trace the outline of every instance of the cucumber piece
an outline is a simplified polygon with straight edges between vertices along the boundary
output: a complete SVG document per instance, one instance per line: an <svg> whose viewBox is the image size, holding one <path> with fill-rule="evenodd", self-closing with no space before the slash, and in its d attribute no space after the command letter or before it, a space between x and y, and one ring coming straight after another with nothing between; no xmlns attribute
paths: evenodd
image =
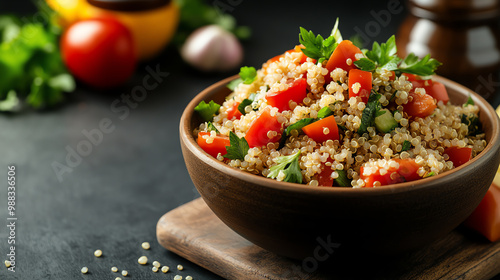
<svg viewBox="0 0 500 280"><path fill-rule="evenodd" d="M379 111L381 114L375 118L374 122L377 130L384 133L387 133L391 131L398 126L398 122L394 119L393 114L387 109L383 109Z"/></svg>

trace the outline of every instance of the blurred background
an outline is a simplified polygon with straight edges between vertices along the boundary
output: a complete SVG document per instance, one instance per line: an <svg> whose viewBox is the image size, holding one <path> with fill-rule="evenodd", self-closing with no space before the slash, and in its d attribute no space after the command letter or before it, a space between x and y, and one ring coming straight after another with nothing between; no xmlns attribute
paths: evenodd
<svg viewBox="0 0 500 280"><path fill-rule="evenodd" d="M163 214L198 197L184 165L178 138L178 124L183 109L194 96L213 83L238 73L240 66L260 67L264 61L298 45L299 26L327 37L338 17L343 38L355 40L361 47L370 48L373 41L384 42L393 34L397 34L399 53L415 52L419 56L430 52L445 65L437 72L468 86L486 98L495 106L499 104L500 81L498 71L500 64L499 1L402 1L271 1L225 0L130 1L120 4L98 1L54 0L40 1L0 1L0 13L11 17L1 17L0 24L0 108L0 138L2 145L1 166L15 165L17 169L17 273L10 273L0 268L0 279L111 279L110 266L128 269L132 279L165 279L164 275L155 274L137 264L137 258L145 254L174 268L178 263L184 264L183 276L190 275L197 279L221 279L216 275L165 250L156 241L156 223ZM0 252L8 252L7 230L0 226ZM0 220L7 220L6 199L0 201ZM145 240L153 245L146 254L139 246ZM82 266L89 266L92 275L84 276L79 272ZM103 249L104 258L96 259L93 255L94 249ZM89 54L89 46L100 41L103 46ZM7 170L0 171L0 182L7 182ZM7 197L7 188L1 188L0 197ZM93 21L96 15L106 20Z"/></svg>

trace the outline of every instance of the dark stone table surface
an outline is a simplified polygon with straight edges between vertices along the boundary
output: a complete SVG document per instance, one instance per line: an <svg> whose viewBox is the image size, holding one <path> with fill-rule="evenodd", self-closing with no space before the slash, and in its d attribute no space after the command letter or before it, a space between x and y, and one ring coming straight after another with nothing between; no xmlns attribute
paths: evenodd
<svg viewBox="0 0 500 280"><path fill-rule="evenodd" d="M184 276L190 275L196 279L221 279L216 275L165 250L155 240L156 223L163 214L199 196L190 180L181 155L178 133L179 120L184 107L201 90L223 78L238 73L204 74L187 67L180 59L177 50L171 47L152 61L141 64L133 78L124 87L112 92L97 91L80 84L75 92L69 95L69 103L57 110L0 116L0 222L7 224L7 167L15 164L17 185L16 258L16 273L8 272L2 263L8 253L8 228L0 225L0 279L114 279L117 275L110 272L112 266L128 270L131 276L125 279L172 279L176 274ZM345 39L362 30L370 40L384 41L397 30L407 11L401 1L389 1L396 5L396 11L383 21L377 21L374 15L387 8L387 1L257 1L241 0L237 1L213 1L214 5L225 3L237 4L227 11L235 16L239 24L251 27L253 34L252 39L244 43L245 55L244 65L259 67L262 62L293 47L298 41L299 25L327 36L337 16L341 18L340 27ZM127 105L122 96L129 96L135 87L142 85L144 77L157 70L164 73L157 77L158 84L142 101ZM0 1L0 13L15 13L29 18L36 8L29 0ZM136 259L145 254L151 261L156 260L171 267L174 272L153 274L149 268L139 266ZM59 163L68 166L57 175L52 167ZM145 251L140 247L143 241L151 242L151 251ZM83 276L79 270L84 266L89 267L91 273ZM100 248L104 255L100 258L94 257L93 251ZM91 134L95 142L89 146L86 134ZM73 154L78 148L85 153L79 158ZM177 274L176 265L181 263L185 269Z"/></svg>

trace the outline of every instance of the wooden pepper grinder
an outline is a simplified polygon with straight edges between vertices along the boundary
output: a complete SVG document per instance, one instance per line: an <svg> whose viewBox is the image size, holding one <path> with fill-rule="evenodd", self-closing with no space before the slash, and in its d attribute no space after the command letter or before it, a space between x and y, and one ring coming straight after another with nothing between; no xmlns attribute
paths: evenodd
<svg viewBox="0 0 500 280"><path fill-rule="evenodd" d="M410 15L406 19L401 26L396 37L398 50L402 57L412 52L421 57L429 53L434 58L443 63L436 72L470 88L490 101L494 99L495 93L500 93L500 0L407 0Z"/></svg>

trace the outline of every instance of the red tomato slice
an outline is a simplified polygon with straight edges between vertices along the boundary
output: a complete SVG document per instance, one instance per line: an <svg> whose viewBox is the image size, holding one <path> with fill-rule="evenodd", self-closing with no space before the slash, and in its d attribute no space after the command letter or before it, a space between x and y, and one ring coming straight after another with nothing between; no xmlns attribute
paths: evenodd
<svg viewBox="0 0 500 280"><path fill-rule="evenodd" d="M323 165L323 169L322 170L318 175L318 180L319 186L332 187L333 185L334 180L331 176L334 170L331 169L331 166L329 166ZM326 161L331 163L332 161L330 158Z"/></svg>
<svg viewBox="0 0 500 280"><path fill-rule="evenodd" d="M410 116L415 117L419 117L424 118L432 114L437 106L435 101L433 97L425 93L417 93L412 90L409 94L409 98L412 97L412 101L408 102L408 103L403 105L405 112Z"/></svg>
<svg viewBox="0 0 500 280"><path fill-rule="evenodd" d="M445 87L442 83L431 80L424 80L420 77L416 75L404 73L403 75L407 76L409 81L412 82L413 90L417 88L424 88L428 94L434 98L438 101L442 101L445 104L447 104L449 100L449 96Z"/></svg>
<svg viewBox="0 0 500 280"><path fill-rule="evenodd" d="M353 62L357 60L355 56L358 53L362 53L360 49L354 45L351 41L347 40L342 40L336 48L327 62L326 67L330 72L337 68L341 68L346 71L353 69L357 69ZM350 58L352 62L349 66L346 61L346 60Z"/></svg>
<svg viewBox="0 0 500 280"><path fill-rule="evenodd" d="M466 147L461 148L459 147L449 147L443 152L449 156L449 160L453 162L454 167L457 167L469 161L472 157L472 148Z"/></svg>
<svg viewBox="0 0 500 280"><path fill-rule="evenodd" d="M266 145L271 142L275 142L279 141L281 132L282 124L278 122L276 116L271 116L270 111L270 106L264 109L261 115L256 118L250 125L245 137L250 147L260 147ZM268 136L268 131L273 131L277 132L277 136L270 138Z"/></svg>
<svg viewBox="0 0 500 280"><path fill-rule="evenodd" d="M302 128L302 130L304 133L315 141L320 143L329 140L338 140L339 138L338 127L336 122L334 116L330 116L310 124Z"/></svg>
<svg viewBox="0 0 500 280"><path fill-rule="evenodd" d="M242 116L242 113L238 110L238 106L241 104L238 102L234 102L233 106L227 110L227 119L229 120L233 120L233 118L238 119Z"/></svg>
<svg viewBox="0 0 500 280"><path fill-rule="evenodd" d="M382 186L385 185L395 184L408 181L413 181L422 178L418 175L417 170L421 167L412 159L393 159L399 163L399 168L389 168L385 174L381 175L380 170L376 170L375 173L368 175L364 175L364 171L365 167L362 166L360 169L360 178L365 181L365 187L373 187L375 182L378 181ZM392 177L392 179L390 175L396 172Z"/></svg>
<svg viewBox="0 0 500 280"><path fill-rule="evenodd" d="M287 110L290 110L289 101L293 101L297 103L302 103L304 98L307 96L307 84L306 79L302 78L293 81L286 90L278 92L270 92L266 95L266 99L269 105L278 108L280 112Z"/></svg>
<svg viewBox="0 0 500 280"><path fill-rule="evenodd" d="M500 188L493 184L492 184L489 189L485 196L479 205L471 215L465 222L465 225L470 228L475 230L485 236L489 241L494 242L500 240Z"/></svg>
<svg viewBox="0 0 500 280"><path fill-rule="evenodd" d="M349 71L348 83L349 89L349 98L354 97L360 96L362 101L367 104L369 97L372 88L372 73L367 71L363 71L358 69L353 69ZM360 88L355 88L352 86L356 86L357 83L359 83Z"/></svg>
<svg viewBox="0 0 500 280"><path fill-rule="evenodd" d="M203 139L204 134L205 135L210 135L210 132L199 132L198 135L197 142L200 147L206 152L212 156L216 158L219 153L223 155L227 154L226 147L226 146L230 146L230 142L229 137L225 136L221 136L217 135L212 143L207 143L205 139Z"/></svg>

